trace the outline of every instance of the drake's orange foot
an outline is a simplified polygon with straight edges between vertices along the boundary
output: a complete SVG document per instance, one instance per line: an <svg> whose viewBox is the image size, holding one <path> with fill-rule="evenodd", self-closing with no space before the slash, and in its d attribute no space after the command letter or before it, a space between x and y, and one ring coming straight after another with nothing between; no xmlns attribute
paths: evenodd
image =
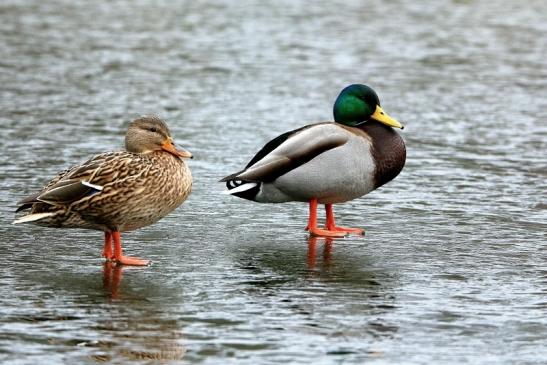
<svg viewBox="0 0 547 365"><path fill-rule="evenodd" d="M342 232L349 234L354 234L364 236L365 232L363 229L357 228L352 228L346 227L336 226L333 208L332 204L325 204L326 214L326 220L325 229L329 231Z"/></svg>
<svg viewBox="0 0 547 365"><path fill-rule="evenodd" d="M362 229L358 228L354 228L337 226L332 226L334 227L326 227L327 230L331 231L340 232L344 232L350 234L360 235L363 236L365 235L365 231Z"/></svg>
<svg viewBox="0 0 547 365"><path fill-rule="evenodd" d="M344 237L348 234L347 233L342 231L335 231L317 228L311 228L313 229L309 229L310 235L318 237L328 237L339 238Z"/></svg>
<svg viewBox="0 0 547 365"><path fill-rule="evenodd" d="M125 256L121 256L117 258L112 259L119 265L142 266L146 266L150 264L150 260L138 259L140 258Z"/></svg>

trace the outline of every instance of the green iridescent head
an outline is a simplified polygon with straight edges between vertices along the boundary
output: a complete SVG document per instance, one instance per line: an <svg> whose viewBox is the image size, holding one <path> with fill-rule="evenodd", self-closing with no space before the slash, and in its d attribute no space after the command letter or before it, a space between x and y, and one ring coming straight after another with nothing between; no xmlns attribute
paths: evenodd
<svg viewBox="0 0 547 365"><path fill-rule="evenodd" d="M349 126L357 126L371 119L375 120L389 126L397 128L404 128L402 124L390 117L382 110L378 96L374 90L366 85L358 84L352 84L343 89L337 98L335 102L333 110L335 122Z"/></svg>

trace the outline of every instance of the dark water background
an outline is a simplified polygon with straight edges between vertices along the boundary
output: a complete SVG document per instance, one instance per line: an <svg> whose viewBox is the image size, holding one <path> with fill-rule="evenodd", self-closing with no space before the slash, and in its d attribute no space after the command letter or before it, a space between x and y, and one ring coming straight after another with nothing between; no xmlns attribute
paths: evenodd
<svg viewBox="0 0 547 365"><path fill-rule="evenodd" d="M0 362L11 364L112 362L117 363L191 363L440 364L459 363L512 364L547 364L547 3L543 1L342 1L320 2L286 1L6 1L0 3L0 215ZM243 166L263 143L283 132L311 122L331 119L332 102L342 87L358 81L375 87L386 111L406 124L407 166L396 180L367 197L335 207L340 224L366 228L366 238L309 241L304 231L307 209L304 204L261 205L218 194L224 187L215 181ZM121 148L127 122L137 115L155 113L167 120L178 143L193 152L194 193L182 207L156 225L125 235L127 253L154 260L151 267L140 269L104 267L100 255L102 236L99 232L10 225L16 200L34 191L61 170L96 153Z"/></svg>

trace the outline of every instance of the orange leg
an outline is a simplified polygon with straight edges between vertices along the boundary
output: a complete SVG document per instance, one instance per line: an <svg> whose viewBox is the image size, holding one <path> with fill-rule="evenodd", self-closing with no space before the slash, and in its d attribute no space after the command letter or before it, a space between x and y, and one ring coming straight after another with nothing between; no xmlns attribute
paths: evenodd
<svg viewBox="0 0 547 365"><path fill-rule="evenodd" d="M112 237L112 233L110 232L105 232L105 239L103 251L102 256L106 258L107 262L113 259L114 258L113 254Z"/></svg>
<svg viewBox="0 0 547 365"><path fill-rule="evenodd" d="M325 226L326 230L331 231L339 232L352 233L359 235L364 235L364 230L359 228L352 228L336 226L334 214L332 204L327 204L325 205L326 215L326 222Z"/></svg>
<svg viewBox="0 0 547 365"><path fill-rule="evenodd" d="M317 206L318 204L317 199L313 199L309 201L309 215L308 224L305 230L310 230L317 227Z"/></svg>
<svg viewBox="0 0 547 365"><path fill-rule="evenodd" d="M114 242L114 261L118 264L125 265L140 266L144 266L148 265L150 261L137 258L133 257L123 256L120 232L115 230L112 235Z"/></svg>
<svg viewBox="0 0 547 365"><path fill-rule="evenodd" d="M318 202L315 198L310 200L309 205L309 217L308 224L306 228L312 236L331 237L344 237L346 234L346 232L340 231L334 231L326 229L321 229L317 227L317 208Z"/></svg>

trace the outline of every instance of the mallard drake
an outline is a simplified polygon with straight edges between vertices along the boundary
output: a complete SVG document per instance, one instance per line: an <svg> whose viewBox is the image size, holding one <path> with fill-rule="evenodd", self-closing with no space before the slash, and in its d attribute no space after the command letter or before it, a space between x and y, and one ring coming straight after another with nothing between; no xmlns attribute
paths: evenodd
<svg viewBox="0 0 547 365"><path fill-rule="evenodd" d="M402 124L392 118L381 108L378 96L372 88L361 84L353 84L343 89L334 103L334 122L327 122L308 125L285 133L268 142L251 160L243 170L225 177L221 181L226 183L227 189L225 193L261 203L279 203L293 201L309 202L309 216L307 229L313 236L340 237L350 233L365 234L362 229L336 226L332 204L345 202L358 198L376 189L395 178L400 172L405 164L406 152L404 141L393 128L403 128ZM317 227L317 204L325 204L326 219L325 230Z"/></svg>
<svg viewBox="0 0 547 365"><path fill-rule="evenodd" d="M125 150L100 154L57 175L39 192L21 200L16 212L30 208L30 213L15 220L13 224L22 223L31 223L42 226L61 228L83 228L103 231L105 237L103 255L107 260L126 265L147 265L149 261L123 255L120 232L131 231L154 223L172 211L185 201L191 191L192 181L191 173L184 160L193 157L188 151L176 148L166 123L156 116L143 116L130 123L125 138Z"/></svg>

